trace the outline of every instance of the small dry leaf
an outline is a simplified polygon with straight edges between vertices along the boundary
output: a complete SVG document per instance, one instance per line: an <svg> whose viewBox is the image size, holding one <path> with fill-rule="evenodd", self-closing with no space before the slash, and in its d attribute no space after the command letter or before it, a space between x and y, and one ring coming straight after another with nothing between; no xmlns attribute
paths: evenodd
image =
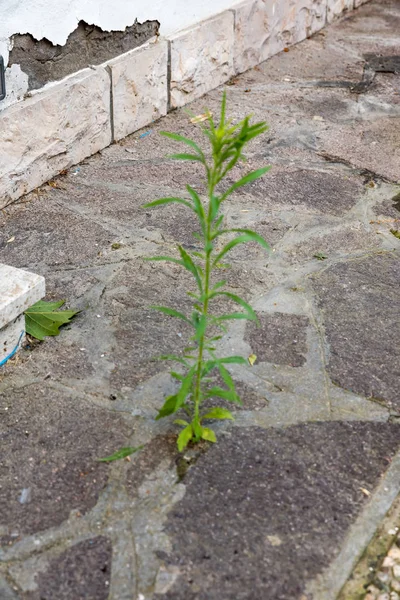
<svg viewBox="0 0 400 600"><path fill-rule="evenodd" d="M253 366L257 359L257 356L255 354L251 354L248 358L249 363L252 367Z"/></svg>
<svg viewBox="0 0 400 600"><path fill-rule="evenodd" d="M10 243L14 242L15 238L15 236L13 236L5 243Z"/></svg>
<svg viewBox="0 0 400 600"><path fill-rule="evenodd" d="M191 123L198 123L206 121L208 118L212 116L212 113L208 111L206 113L196 116L190 119Z"/></svg>
<svg viewBox="0 0 400 600"><path fill-rule="evenodd" d="M266 538L268 541L272 546L280 546L282 543L282 541L278 536L274 535L267 535Z"/></svg>
<svg viewBox="0 0 400 600"><path fill-rule="evenodd" d="M359 488L362 492L362 493L368 497L371 495L371 494L372 493L365 488L361 487Z"/></svg>
<svg viewBox="0 0 400 600"><path fill-rule="evenodd" d="M322 116L316 115L314 117L313 115L313 120L318 121L319 121L323 122L324 120L324 118Z"/></svg>

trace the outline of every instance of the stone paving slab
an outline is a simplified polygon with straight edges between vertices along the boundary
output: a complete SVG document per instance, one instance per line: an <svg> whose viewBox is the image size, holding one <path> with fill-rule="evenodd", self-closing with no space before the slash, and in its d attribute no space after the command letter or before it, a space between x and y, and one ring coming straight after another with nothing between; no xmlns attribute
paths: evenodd
<svg viewBox="0 0 400 600"><path fill-rule="evenodd" d="M258 356L253 367L237 366L231 370L245 405L235 412L236 422L219 425L217 446L201 446L179 455L175 448L176 430L171 420L154 421L163 398L175 390L168 365L155 359L163 352L181 351L187 333L167 316L150 312L149 304L164 303L186 310L189 279L174 265L159 266L142 260L152 255L175 252L176 242L195 250L194 226L190 216L172 209L144 210L142 204L159 196L185 194L187 182L204 194L204 185L199 168L164 158L176 148L158 133L166 129L201 140L201 134L181 109L146 128L146 138L137 133L106 149L0 213L0 262L45 275L48 300L66 298L68 305L82 311L59 337L28 345L0 371L0 597L9 600L69 599L148 600L159 598L243 598L287 600L334 600L333 596L322 597L314 584L333 563L345 580L369 540L359 537L348 540L350 528L368 516L368 526L383 517L375 508L393 464L397 464L399 444L399 240L389 230L398 229L400 160L399 74L379 73L361 95L351 90L362 79L366 53L400 54L398 38L399 2L371 2L308 40L228 82L228 110L235 120L249 113L270 123L270 131L249 148L247 163L235 168L234 178L270 162L270 174L234 195L224 214L228 226L253 227L269 239L274 250L268 255L251 245L236 250L226 275L232 291L244 296L259 313L261 329L235 322L220 343L219 351ZM105 465L95 460L125 445L145 447L128 461ZM222 91L218 89L190 105L194 114L202 114L206 105L217 115ZM387 494L400 489L395 470ZM352 560L341 559L350 545Z"/></svg>

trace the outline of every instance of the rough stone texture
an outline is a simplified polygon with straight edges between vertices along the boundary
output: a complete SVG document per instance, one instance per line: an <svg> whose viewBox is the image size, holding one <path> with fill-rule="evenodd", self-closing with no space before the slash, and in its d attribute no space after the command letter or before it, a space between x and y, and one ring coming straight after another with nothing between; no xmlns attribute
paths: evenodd
<svg viewBox="0 0 400 600"><path fill-rule="evenodd" d="M14 64L19 65L23 72L29 76L29 90L37 89L49 82L62 79L66 76L92 65L98 65L114 57L122 54L145 43L149 39L158 33L159 25L158 21L148 21L142 24L136 22L122 31L104 31L99 27L80 21L74 31L70 34L66 43L62 46L53 44L45 38L39 41L28 33L12 35L12 48L9 58L9 67Z"/></svg>
<svg viewBox="0 0 400 600"><path fill-rule="evenodd" d="M43 297L45 293L45 282L43 277L23 270L14 268L0 263L0 329L12 321L24 312L28 308Z"/></svg>
<svg viewBox="0 0 400 600"><path fill-rule="evenodd" d="M114 138L118 140L147 125L167 113L168 101L167 78L168 44L166 40L155 38L152 41L107 63L112 75L113 119Z"/></svg>
<svg viewBox="0 0 400 600"><path fill-rule="evenodd" d="M248 0L234 8L235 12L235 72L241 73L265 60L289 46L298 42L315 33L325 25L326 13L326 0L284 0L280 2L271 3L266 0ZM339 14L338 7L335 14Z"/></svg>
<svg viewBox="0 0 400 600"><path fill-rule="evenodd" d="M234 46L234 16L232 12L227 11L211 19L202 22L197 26L180 33L170 38L171 50L171 96L170 100L172 109L181 106L203 95L208 91L225 82L234 74L233 58Z"/></svg>
<svg viewBox="0 0 400 600"><path fill-rule="evenodd" d="M0 468L0 576L23 597L45 576L50 596L58 596L85 558L51 568L61 553L98 536L109 539L113 547L109 599L151 600L166 594L173 598L236 598L299 600L322 570L336 568L343 581L351 572L352 560L364 551L366 530L371 534L399 488L399 436L397 400L386 399L396 388L398 297L398 241L390 232L399 187L381 176L396 159L391 143L397 138L397 74L380 72L362 95L351 91L361 81L367 52L398 54L398 3L386 0L370 3L315 36L230 81L227 91L227 113L235 123L249 114L270 124L270 131L247 147L247 161L234 169L232 180L270 162L272 169L263 179L232 196L223 209L227 227L254 228L274 244L270 254L248 244L233 253L230 267L217 274L228 281L230 290L246 299L261 316L262 329L247 329L244 321L233 321L216 348L219 355L250 355L249 331L254 340L258 359L254 365L228 365L245 405L235 411L235 422L210 422L219 440L215 447L205 443L179 454L175 446L178 428L171 418L154 421L164 398L177 390L169 371L179 365L152 360L162 352L181 352L189 332L171 317L151 312L150 304L165 304L186 312L190 307L191 278L175 264L153 263L142 259L161 254L175 254L177 242L192 250L198 249L195 220L175 208L143 209L143 204L161 196L185 196L188 182L204 197L204 176L198 164L176 163L164 157L184 149L158 133L164 129L193 138L207 150L199 127L192 124L185 110L178 110L80 164L0 213L0 261L45 275L48 299L66 298L69 306L83 310L57 337L24 347L1 371ZM366 130L373 122L375 127L374 172L367 156L371 138L359 136L357 152L345 159L356 128ZM105 466L93 460L124 446L145 446L128 459ZM192 102L191 111L202 115L205 105L218 117L222 89ZM344 151L332 156L324 144L333 137L340 140ZM326 248L327 260L315 259L313 253ZM382 398L367 399L372 387ZM50 572L59 586L53 593ZM343 381L332 378L335 366Z"/></svg>
<svg viewBox="0 0 400 600"><path fill-rule="evenodd" d="M339 385L362 395L386 401L400 408L400 397L398 385L398 379L400 371L400 323L397 317L399 301L400 263L398 253L388 253L331 267L314 278L313 284L318 295L328 342L330 346L329 371L333 380Z"/></svg>
<svg viewBox="0 0 400 600"><path fill-rule="evenodd" d="M261 362L265 361L276 364L284 364L296 367L302 366L305 362L305 357L307 353L306 335L308 323L308 318L299 316L279 313L275 313L270 315L258 315L260 326L253 324L247 324L245 340L250 344L251 350L257 357L257 361Z"/></svg>
<svg viewBox="0 0 400 600"><path fill-rule="evenodd" d="M336 18L340 16L344 13L353 9L354 5L354 0L328 0L327 5L327 19L328 23L332 22Z"/></svg>
<svg viewBox="0 0 400 600"><path fill-rule="evenodd" d="M267 199L273 204L277 203L291 207L295 206L300 209L304 207L311 210L334 215L341 214L352 207L358 195L363 192L362 181L353 177L344 177L339 173L329 173L309 170L277 167L273 169L270 175L250 184L247 188L243 188L244 195L250 191L252 195Z"/></svg>
<svg viewBox="0 0 400 600"><path fill-rule="evenodd" d="M98 600L107 600L109 594L112 548L110 540L101 536L92 539L88 539L73 546L51 561L47 571L37 576L37 591L29 593L25 595L26 600L69 600L73 599Z"/></svg>
<svg viewBox="0 0 400 600"><path fill-rule="evenodd" d="M25 339L25 315L22 314L10 322L0 330L0 366L5 361L12 357L24 341Z"/></svg>
<svg viewBox="0 0 400 600"><path fill-rule="evenodd" d="M17 542L22 534L38 532L61 523L68 517L71 511L78 511L82 514L95 505L99 494L107 482L109 467L94 460L99 457L106 456L122 445L127 429L119 417L86 403L81 398L78 402L68 393L49 388L42 384L0 393L1 428L0 433L1 455L0 465L1 483L0 522L2 526L3 542Z"/></svg>
<svg viewBox="0 0 400 600"><path fill-rule="evenodd" d="M0 158L0 187L1 191L0 208L46 181L64 169L105 147L111 142L109 76L103 68L86 70L61 82L53 87L26 100L23 105L12 106L0 113L0 144L2 151Z"/></svg>
<svg viewBox="0 0 400 600"><path fill-rule="evenodd" d="M400 427L383 424L332 424L301 425L282 430L242 430L223 440L197 462L185 477L186 495L170 514L167 524L167 530L172 539L173 551L165 560L178 568L180 575L170 591L157 597L189 600L238 599L260 600L271 597L275 600L289 600L301 597L306 580L318 574L336 553L348 527L366 500L359 487L372 490L379 480L379 476L400 443Z"/></svg>
<svg viewBox="0 0 400 600"><path fill-rule="evenodd" d="M241 73L253 67L269 57L270 53L269 43L271 34L271 25L266 0L247 0L234 7L235 13L235 20L234 67L236 73Z"/></svg>

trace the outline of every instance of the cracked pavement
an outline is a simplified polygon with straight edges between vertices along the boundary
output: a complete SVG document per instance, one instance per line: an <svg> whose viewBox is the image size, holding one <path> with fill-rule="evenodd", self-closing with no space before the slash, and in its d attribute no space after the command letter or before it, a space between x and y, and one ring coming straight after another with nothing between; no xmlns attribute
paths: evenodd
<svg viewBox="0 0 400 600"><path fill-rule="evenodd" d="M247 163L237 167L232 177L271 163L271 172L234 195L225 210L226 225L253 228L274 246L270 254L251 244L235 249L227 276L231 290L249 300L260 315L260 329L238 321L221 340L219 351L258 357L253 367L231 366L245 406L236 410L236 422L218 425L218 445L191 449L179 457L173 420L153 420L165 396L175 388L166 364L153 359L159 354L183 349L187 331L167 316L149 311L149 305L163 303L185 311L190 280L176 265L147 263L144 258L173 251L175 245L194 246L191 216L173 207L144 210L144 202L166 195L184 194L187 182L202 192L203 180L197 165L175 163L165 157L175 146L157 133L166 129L201 140L201 134L181 109L152 124L151 134L141 139L139 132L110 147L6 209L0 214L0 261L46 276L47 299L67 298L67 305L83 310L59 337L23 349L0 373L0 598L6 600L152 600L161 599L326 600L335 599L400 490L400 334L399 323L400 241L390 230L400 230L400 74L378 71L370 84L355 94L365 68L364 55L400 56L400 5L397 0L372 1L316 35L233 80L227 87L229 115L238 120L249 113L269 123L270 131L249 148ZM129 460L107 465L95 460L125 445L145 447ZM215 90L189 107L195 113L218 112L222 90Z"/></svg>

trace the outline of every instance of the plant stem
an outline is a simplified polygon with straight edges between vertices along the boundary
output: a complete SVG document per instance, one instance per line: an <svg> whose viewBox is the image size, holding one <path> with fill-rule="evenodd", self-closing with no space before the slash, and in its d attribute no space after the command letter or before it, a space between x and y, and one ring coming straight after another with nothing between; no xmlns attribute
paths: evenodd
<svg viewBox="0 0 400 600"><path fill-rule="evenodd" d="M212 251L209 247L211 235L211 228L212 224L211 219L211 200L215 186L214 181L215 165L210 174L209 189L209 203L207 219L207 225L205 237L205 241L206 257L205 261L204 294L202 314L207 319L209 299L209 293L211 270L211 255ZM201 373L203 364L203 360L205 341L207 330L206 326L199 340L197 368L196 381L194 400L194 419L198 424L199 420L199 412L201 400ZM196 441L200 441L197 435L195 437Z"/></svg>

